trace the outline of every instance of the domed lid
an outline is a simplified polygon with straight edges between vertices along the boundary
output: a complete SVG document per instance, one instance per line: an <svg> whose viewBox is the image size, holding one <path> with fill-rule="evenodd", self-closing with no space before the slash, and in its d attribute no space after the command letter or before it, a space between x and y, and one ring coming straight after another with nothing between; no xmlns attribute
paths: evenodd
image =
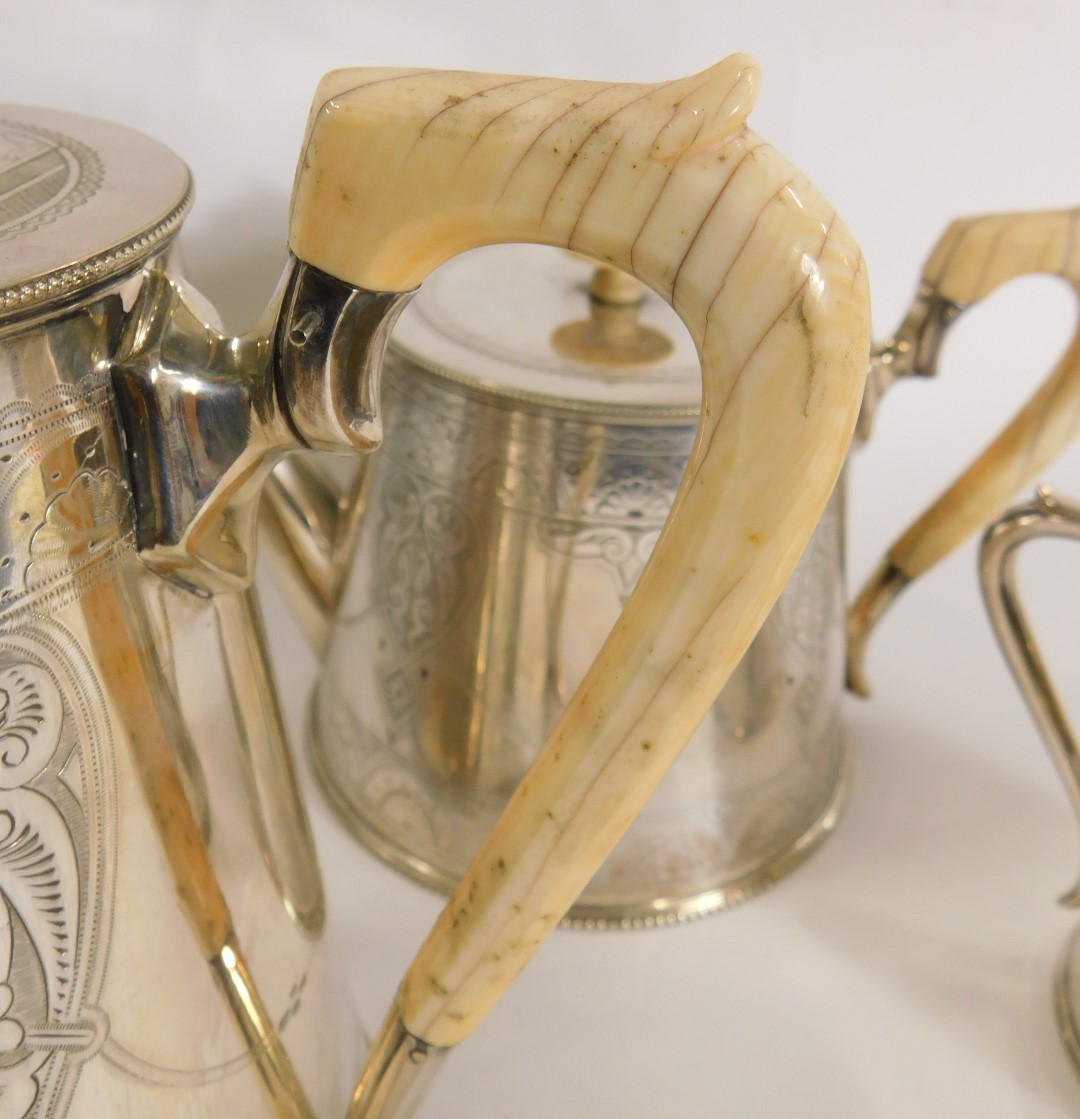
<svg viewBox="0 0 1080 1119"><path fill-rule="evenodd" d="M624 417L634 420L695 417L702 396L699 363L692 340L678 316L662 299L627 276L565 252L533 245L499 245L478 249L452 259L427 278L396 324L390 345L406 362L510 406L521 404L597 417Z"/></svg>
<svg viewBox="0 0 1080 1119"><path fill-rule="evenodd" d="M0 103L0 323L42 310L82 290L130 270L163 247L179 226L192 198L191 175L182 161L165 146L129 128L70 113Z"/></svg>

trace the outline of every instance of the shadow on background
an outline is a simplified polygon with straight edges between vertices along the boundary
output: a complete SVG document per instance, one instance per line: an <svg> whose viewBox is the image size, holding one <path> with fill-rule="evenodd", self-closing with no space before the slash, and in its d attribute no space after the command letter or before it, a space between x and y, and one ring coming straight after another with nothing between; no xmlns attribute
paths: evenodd
<svg viewBox="0 0 1080 1119"><path fill-rule="evenodd" d="M1075 829L1063 793L1008 772L992 755L900 710L875 707L852 711L856 758L855 789L846 819L818 857L813 890L792 891L790 914L809 934L938 1025L983 1062L1014 1081L1027 1095L1062 1106L1064 1113L1080 1114L1080 1084L1057 1037L1051 999L1057 957L1080 917L1056 906L1055 898L1074 881ZM1040 749L1033 730L1030 750Z"/></svg>

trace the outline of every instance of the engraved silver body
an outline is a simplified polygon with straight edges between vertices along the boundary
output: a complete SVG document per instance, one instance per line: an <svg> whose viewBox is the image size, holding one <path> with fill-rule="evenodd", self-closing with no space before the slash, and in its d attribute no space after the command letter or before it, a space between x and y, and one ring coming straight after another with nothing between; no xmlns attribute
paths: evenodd
<svg viewBox="0 0 1080 1119"><path fill-rule="evenodd" d="M321 477L296 459L282 463L268 492L271 535L290 564L289 590L305 585L324 611L322 625L307 606L308 631L325 652L310 711L310 751L324 790L353 832L394 866L426 883L448 891L460 877L608 633L657 540L689 456L695 432L697 406L678 395L698 391L696 364L657 371L629 386L630 404L620 385L579 383L604 401L576 399L517 387L526 372L497 366L515 346L506 323L483 355L491 370L483 379L415 359L408 330L387 356L382 394L385 443L347 493L312 492ZM738 671L664 783L571 912L570 921L593 926L664 923L701 915L752 896L805 858L836 823L845 785L846 745L840 710L843 667L842 495L836 495L793 579ZM469 293L467 257L427 281L401 325L438 318L441 300L482 300L482 290ZM565 266L515 247L488 251L565 275ZM463 348L485 345L464 327L454 336ZM523 279L523 319L529 315L529 280ZM588 308L574 288L571 307ZM501 273L529 276L520 265Z"/></svg>
<svg viewBox="0 0 1080 1119"><path fill-rule="evenodd" d="M322 887L263 662L256 605L237 577L232 592L211 599L183 588L199 579L164 580L140 559L134 482L140 468L132 431L123 427L113 383L136 362L138 325L168 317L160 336L189 386L230 379L258 396L270 340L236 348L233 368L206 351L212 322L162 270L191 195L188 170L163 147L123 129L64 115L0 106L0 1112L6 1118L188 1115L300 1116L343 1114L362 1041L340 1000L331 997L330 966L321 943ZM203 433L238 450L229 467L266 455L277 418L228 431L216 415ZM228 502L239 492L226 471L205 481L204 495L229 529L238 523ZM199 416L199 391L157 406ZM156 427L146 443L164 444Z"/></svg>

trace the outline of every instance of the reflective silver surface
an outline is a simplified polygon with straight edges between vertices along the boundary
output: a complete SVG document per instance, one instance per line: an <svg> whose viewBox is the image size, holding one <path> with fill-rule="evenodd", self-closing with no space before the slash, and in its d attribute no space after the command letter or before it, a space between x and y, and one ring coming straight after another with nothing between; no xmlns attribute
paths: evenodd
<svg viewBox="0 0 1080 1119"><path fill-rule="evenodd" d="M394 323L413 293L373 292L354 288L302 262L295 262L286 285L276 341L276 378L282 405L292 426L307 447L340 452L349 449L365 454L381 445L382 431L379 409L379 382L382 358Z"/></svg>
<svg viewBox="0 0 1080 1119"><path fill-rule="evenodd" d="M1048 488L1039 488L1035 500L1010 510L989 528L983 540L980 557L980 573L987 611L1004 655L1064 785L1074 814L1080 819L1080 742L1068 719L1039 650L1039 646L1020 599L1017 563L1021 546L1036 539L1055 538L1080 542L1080 506L1055 494ZM1074 932L1064 947L1055 979L1054 1006L1059 1036L1078 1074L1080 1070L1080 931ZM1059 898L1062 905L1080 909L1080 882Z"/></svg>
<svg viewBox="0 0 1080 1119"><path fill-rule="evenodd" d="M219 656L215 607L178 590L168 591L138 560L129 471L109 390L109 368L134 276L120 279L116 289L34 324L23 321L0 334L0 499L7 508L0 521L0 729L4 742L0 779L0 900L5 916L0 943L0 991L10 1043L3 1068L5 1114L173 1114L179 1097L200 1108L257 1115L273 1100L278 1115L307 1115L307 1107L341 1107L340 1051L315 1024L326 1015L327 962L283 884L290 874L260 856L259 832L244 821L264 803L242 775L245 728L234 715L234 704L251 706ZM301 818L277 838L310 864ZM290 779L263 756L261 781L286 787Z"/></svg>
<svg viewBox="0 0 1080 1119"><path fill-rule="evenodd" d="M161 250L177 230L192 201L192 179L184 163L164 145L124 127L80 115L28 106L0 104L0 323L25 314L39 314L73 296L83 298L88 288L129 272Z"/></svg>
<svg viewBox="0 0 1080 1119"><path fill-rule="evenodd" d="M682 340L672 362L648 372L582 370L576 383L563 360L543 358L550 317L529 318L530 298L545 279L564 284L568 263L546 253L550 272L517 269L522 284L512 308L549 369L536 379L505 359L511 325L479 342L474 328L460 326L460 352L482 347L483 381L415 359L418 334L462 321L456 302L481 307L485 290L451 285L459 270L481 269L463 257L427 283L405 316L409 329L391 345L383 378L384 447L342 486L325 480L325 468L292 458L279 467L267 496L267 537L289 564L286 593L309 599L298 612L324 661L310 713L310 750L322 787L353 833L393 865L427 884L448 891L460 877L617 617L657 539L689 455L695 432L698 373L692 352ZM840 713L843 650L842 495L837 493L790 585L734 677L666 781L569 915L571 921L593 926L666 923L710 912L753 895L800 862L835 824L844 790L846 744ZM537 393L536 385L593 396L590 401ZM619 377L631 380L632 406L619 402ZM572 285L566 307L587 311L588 303Z"/></svg>
<svg viewBox="0 0 1080 1119"><path fill-rule="evenodd" d="M332 969L321 941L322 885L269 682L256 603L245 585L244 525L259 476L296 440L276 410L269 329L242 341L223 337L198 297L166 271L170 241L191 199L185 166L158 144L125 129L37 111L16 120L10 107L0 112L0 781L0 1113L7 1119L49 1116L221 1114L299 1118L343 1113L363 1040L332 992ZM171 585L140 559L159 544L174 546ZM122 381L142 408L119 409L115 388ZM163 515L139 518L160 497Z"/></svg>
<svg viewBox="0 0 1080 1119"><path fill-rule="evenodd" d="M855 436L862 443L870 438L879 401L898 379L910 377L936 377L942 345L948 329L962 311L961 307L943 298L929 286L923 285L917 292L912 304L895 334L873 347L864 396Z"/></svg>
<svg viewBox="0 0 1080 1119"><path fill-rule="evenodd" d="M1038 644L1020 600L1017 563L1021 546L1035 539L1058 538L1080 541L1080 507L1045 488L1040 488L1034 501L1012 509L990 526L981 545L980 574L988 613L1006 659L1064 783L1075 814L1080 820L1080 746L1039 652ZM1080 882L1062 896L1062 904L1080 907Z"/></svg>

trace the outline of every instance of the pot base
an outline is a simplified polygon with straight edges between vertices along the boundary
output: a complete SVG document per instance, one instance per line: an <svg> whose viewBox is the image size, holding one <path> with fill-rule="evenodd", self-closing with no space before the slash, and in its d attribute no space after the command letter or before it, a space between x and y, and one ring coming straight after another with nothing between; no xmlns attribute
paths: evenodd
<svg viewBox="0 0 1080 1119"><path fill-rule="evenodd" d="M774 842L761 841L770 819L759 812L758 797L777 797L769 781L734 802L713 801L691 804L681 797L675 814L663 808L672 801L659 790L561 922L566 927L593 929L645 928L683 923L731 908L763 892L803 863L834 829L847 802L852 768L848 738L838 719L831 732L832 750L817 749L809 756L832 762L831 780L823 782L820 770L809 784L819 798L815 805L802 798L802 826L792 830L791 798L799 797L799 784L789 772L775 779L784 785L786 804ZM346 829L370 851L403 875L442 894L450 894L499 811L488 795L477 812L477 790L472 797L447 786L444 798L431 797L430 774L423 785L401 760L357 726L351 728L359 749L341 749L344 727L320 727L318 695L309 713L308 754L320 787ZM697 744L678 762L667 780L684 784L699 768L694 755L703 752ZM375 747L380 756L376 766L356 764ZM326 705L337 723L346 708L333 701ZM747 860L733 857L741 845L755 852ZM749 817L749 829L739 830L742 816Z"/></svg>

